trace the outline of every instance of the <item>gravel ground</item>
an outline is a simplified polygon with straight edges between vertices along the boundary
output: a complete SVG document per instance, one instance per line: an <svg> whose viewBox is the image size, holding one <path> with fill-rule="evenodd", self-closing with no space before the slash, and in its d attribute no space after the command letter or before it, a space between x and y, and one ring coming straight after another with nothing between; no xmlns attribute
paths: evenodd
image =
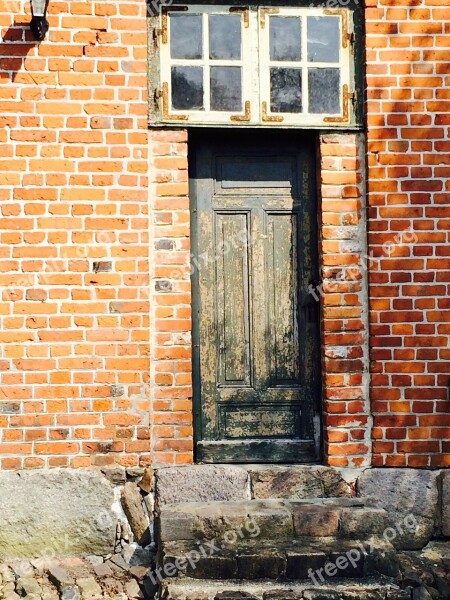
<svg viewBox="0 0 450 600"><path fill-rule="evenodd" d="M140 565L132 566L121 563L119 555L115 555L104 562L101 558L95 557L83 560L78 558L66 558L59 561L47 561L40 559L29 561L17 561L7 564L0 564L0 600L19 600L24 598L28 600L128 600L150 598L152 593L151 581L147 576L148 568Z"/></svg>

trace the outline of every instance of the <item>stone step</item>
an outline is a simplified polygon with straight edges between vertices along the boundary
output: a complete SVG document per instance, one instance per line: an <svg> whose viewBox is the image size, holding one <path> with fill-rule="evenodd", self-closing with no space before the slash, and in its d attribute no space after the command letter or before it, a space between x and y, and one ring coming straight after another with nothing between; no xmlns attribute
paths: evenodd
<svg viewBox="0 0 450 600"><path fill-rule="evenodd" d="M169 580L163 582L160 589L158 600L316 600L404 600L408 597L397 586L375 579L368 579L363 582L357 583L344 580L330 584L324 584L315 586L310 583L291 583L255 582L238 580L224 582L220 581L196 582Z"/></svg>
<svg viewBox="0 0 450 600"><path fill-rule="evenodd" d="M195 542L191 541L165 542L161 547L159 566L156 572L158 579L181 577L206 580L210 579L221 580L238 578L248 580L268 579L275 580L308 580L317 582L339 578L349 578L353 579L382 575L396 580L400 578L394 550L390 543L374 538L369 541L345 540L336 540L332 538L321 538L313 541L305 539L281 540L276 543L266 540L248 540L237 545L207 541Z"/></svg>
<svg viewBox="0 0 450 600"><path fill-rule="evenodd" d="M183 502L205 502L279 498L289 499L317 498L354 496L354 486L346 481L339 469L316 465L203 465L158 468L155 472L155 480L156 506L160 508L168 504Z"/></svg>
<svg viewBox="0 0 450 600"><path fill-rule="evenodd" d="M161 542L188 540L221 539L238 541L248 539L276 539L294 537L335 537L341 539L364 539L373 535L380 535L385 531L387 514L385 510L365 505L363 500L355 498L319 498L298 500L256 500L201 503L197 502L167 505L161 509L156 525L158 538Z"/></svg>

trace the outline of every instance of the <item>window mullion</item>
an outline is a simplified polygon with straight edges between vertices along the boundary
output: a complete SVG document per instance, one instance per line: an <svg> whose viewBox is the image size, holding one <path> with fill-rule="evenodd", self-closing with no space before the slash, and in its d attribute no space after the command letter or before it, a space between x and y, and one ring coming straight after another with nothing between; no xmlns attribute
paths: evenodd
<svg viewBox="0 0 450 600"><path fill-rule="evenodd" d="M302 34L302 114L309 114L309 97L308 74L308 31L307 18L306 13L302 12L301 28Z"/></svg>
<svg viewBox="0 0 450 600"><path fill-rule="evenodd" d="M209 14L204 12L203 17L203 33L204 31L203 44L204 74L203 82L204 80L204 108L206 113L210 111L211 98L210 87L210 69L209 46Z"/></svg>
<svg viewBox="0 0 450 600"><path fill-rule="evenodd" d="M301 24L302 48L302 114L309 114L309 88L308 65L308 58L307 51L308 53L307 24L307 14L304 12L302 12Z"/></svg>

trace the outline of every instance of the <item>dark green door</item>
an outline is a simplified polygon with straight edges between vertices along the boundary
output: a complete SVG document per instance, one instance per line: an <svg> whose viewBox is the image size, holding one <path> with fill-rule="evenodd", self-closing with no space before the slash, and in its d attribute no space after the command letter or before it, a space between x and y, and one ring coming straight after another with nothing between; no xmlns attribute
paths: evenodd
<svg viewBox="0 0 450 600"><path fill-rule="evenodd" d="M194 317L193 330L194 362L194 393L197 461L206 462L310 462L318 459L318 441L313 433L321 428L316 418L320 394L318 340L318 306L307 289L316 282L317 244L317 224L314 193L314 146L310 143L293 143L286 132L277 136L252 132L241 133L239 138L219 132L217 144L195 139L190 147L192 212Z"/></svg>

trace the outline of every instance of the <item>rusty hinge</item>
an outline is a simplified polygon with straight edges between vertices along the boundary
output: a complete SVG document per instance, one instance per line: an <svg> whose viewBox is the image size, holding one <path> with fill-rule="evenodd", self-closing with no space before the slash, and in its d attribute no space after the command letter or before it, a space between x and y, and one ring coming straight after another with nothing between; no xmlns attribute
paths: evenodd
<svg viewBox="0 0 450 600"><path fill-rule="evenodd" d="M266 15L271 14L279 14L280 11L279 8L260 8L260 25L261 29L265 28L266 19Z"/></svg>
<svg viewBox="0 0 450 600"><path fill-rule="evenodd" d="M161 10L161 29L157 30L159 35L160 33L161 37L162 44L167 44L168 40L168 12L181 12L188 11L188 6L163 6Z"/></svg>
<svg viewBox="0 0 450 600"><path fill-rule="evenodd" d="M158 45L158 39L160 35L161 37L162 32L161 28L154 28L152 32L153 44L154 47L156 48Z"/></svg>
<svg viewBox="0 0 450 600"><path fill-rule="evenodd" d="M322 12L326 15L340 15L342 20L341 19L341 24L342 30L341 28L342 38L342 47L347 48L349 44L349 33L348 29L349 18L348 9L327 9Z"/></svg>
<svg viewBox="0 0 450 600"><path fill-rule="evenodd" d="M251 119L251 106L250 101L245 101L244 108L244 115L232 115L230 118L231 121L244 122L249 122Z"/></svg>
<svg viewBox="0 0 450 600"><path fill-rule="evenodd" d="M249 8L247 7L243 7L237 6L235 7L230 7L229 10L230 13L238 13L242 14L244 21L244 27L248 29L250 21L249 14Z"/></svg>
<svg viewBox="0 0 450 600"><path fill-rule="evenodd" d="M349 122L350 118L350 106L349 108L350 101L355 102L356 96L355 91L350 91L348 85L344 83L342 91L343 113L342 117L325 117L323 122L330 123L345 123Z"/></svg>
<svg viewBox="0 0 450 600"><path fill-rule="evenodd" d="M157 91L158 97L162 99L162 116L163 120L167 120L184 121L189 120L189 116L181 114L169 114L169 87L167 82L164 82L162 86L162 92Z"/></svg>
<svg viewBox="0 0 450 600"><path fill-rule="evenodd" d="M283 122L284 118L283 116L279 115L280 116L272 115L268 115L267 102L263 101L261 105L262 121L265 122Z"/></svg>

